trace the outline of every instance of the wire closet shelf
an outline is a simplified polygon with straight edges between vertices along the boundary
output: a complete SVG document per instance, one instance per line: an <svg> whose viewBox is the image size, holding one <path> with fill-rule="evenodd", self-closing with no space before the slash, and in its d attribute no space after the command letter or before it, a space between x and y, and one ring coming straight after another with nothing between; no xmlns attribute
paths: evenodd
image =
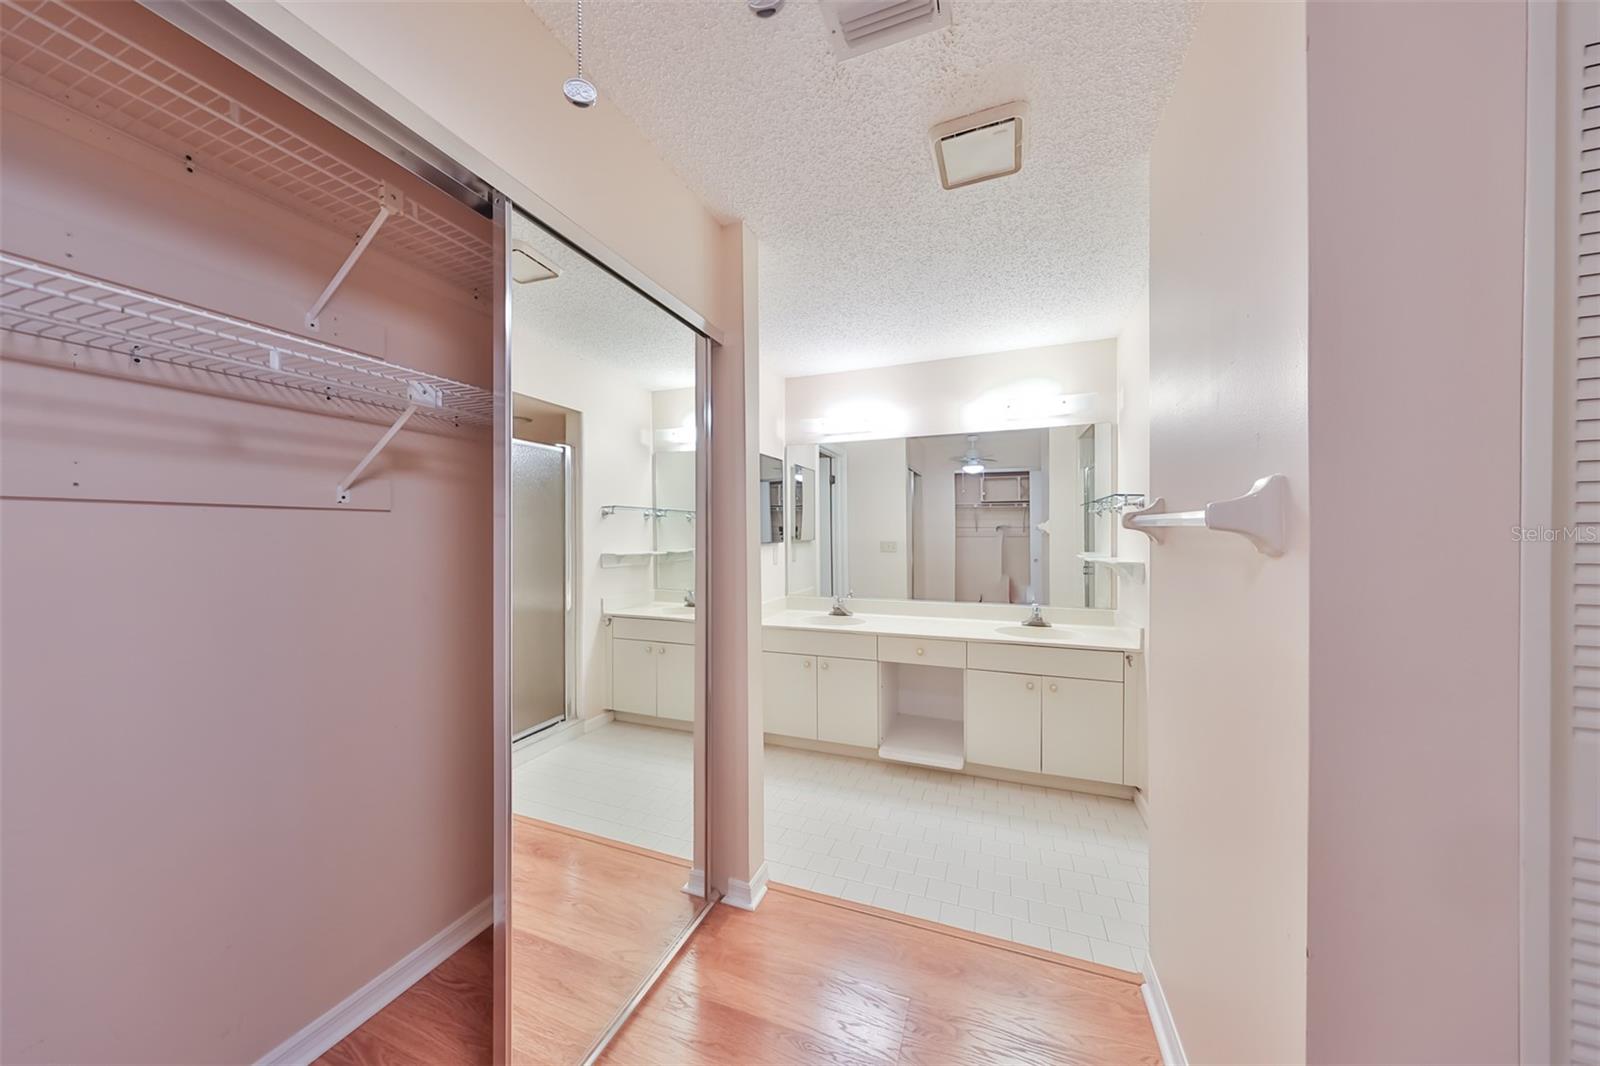
<svg viewBox="0 0 1600 1066"><path fill-rule="evenodd" d="M252 389L259 400L261 386L290 389L336 406L336 413L351 413L350 408L402 413L414 409L413 416L437 428L487 426L493 423L494 395L488 390L166 298L75 273L0 251L0 330L126 357L131 366L145 360L219 375Z"/></svg>
<svg viewBox="0 0 1600 1066"><path fill-rule="evenodd" d="M219 177L353 238L368 228L385 198L385 182L147 48L97 16L94 4L70 4L55 0L0 0L0 67L5 83L22 86L184 161L185 168ZM375 246L468 292L488 293L493 281L492 245L487 232L477 233L408 197L372 240Z"/></svg>

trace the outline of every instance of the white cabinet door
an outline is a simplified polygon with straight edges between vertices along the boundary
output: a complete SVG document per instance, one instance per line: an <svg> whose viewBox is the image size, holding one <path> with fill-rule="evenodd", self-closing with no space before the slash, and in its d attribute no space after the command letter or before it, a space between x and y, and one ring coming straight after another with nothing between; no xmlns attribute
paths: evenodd
<svg viewBox="0 0 1600 1066"><path fill-rule="evenodd" d="M784 653L764 652L763 657L763 679L764 731L771 733L813 740L817 738L817 657Z"/></svg>
<svg viewBox="0 0 1600 1066"><path fill-rule="evenodd" d="M695 649L692 645L669 644L657 644L657 712L659 717L687 721L693 721L695 696L694 675Z"/></svg>
<svg viewBox="0 0 1600 1066"><path fill-rule="evenodd" d="M878 666L876 662L849 659L819 658L817 666L817 710L816 731L817 739L837 743L876 748L879 744Z"/></svg>
<svg viewBox="0 0 1600 1066"><path fill-rule="evenodd" d="M1042 766L1044 772L1086 780L1117 783L1123 782L1123 684L1112 682L1045 677L1042 707Z"/></svg>
<svg viewBox="0 0 1600 1066"><path fill-rule="evenodd" d="M641 641L617 639L613 641L612 710L628 713L652 716L657 715L657 669L655 649L658 645Z"/></svg>
<svg viewBox="0 0 1600 1066"><path fill-rule="evenodd" d="M967 759L978 764L1026 771L1039 772L1041 767L1041 677L976 670L966 672L965 741Z"/></svg>

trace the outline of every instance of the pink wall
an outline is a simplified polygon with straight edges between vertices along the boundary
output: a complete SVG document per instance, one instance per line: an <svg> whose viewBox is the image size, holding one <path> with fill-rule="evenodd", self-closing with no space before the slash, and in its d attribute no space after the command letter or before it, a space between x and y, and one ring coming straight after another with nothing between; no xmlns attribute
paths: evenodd
<svg viewBox="0 0 1600 1066"><path fill-rule="evenodd" d="M1207 4L1155 137L1151 165L1149 371L1150 483L1144 487L1180 511L1239 494L1267 473L1286 474L1292 494L1288 549L1280 559L1262 556L1243 537L1182 528L1151 550L1148 673L1152 963L1189 1056L1193 1062L1295 1062L1304 1056L1308 589L1306 178L1304 7L1290 3Z"/></svg>
<svg viewBox="0 0 1600 1066"><path fill-rule="evenodd" d="M1316 499L1315 554L1311 565L1312 657L1308 1056L1318 1062L1510 1062L1518 1057L1518 546L1509 533L1519 516L1525 53L1525 8L1518 3L1372 5L1318 2L1309 6L1312 474Z"/></svg>
<svg viewBox="0 0 1600 1066"><path fill-rule="evenodd" d="M370 473L389 488L389 511L191 505L180 501L224 494L243 501L323 500L382 430L373 425L8 360L0 368L0 484L3 749L0 831L5 841L0 979L4 985L3 1061L241 1063L255 1060L488 896L491 877L489 443L404 431ZM5 248L294 330L350 242L81 121L65 137L36 120L46 112L8 91L1 153L6 176L0 216ZM489 320L481 304L376 256L363 261L329 307L329 331L370 353L488 385ZM8 498L14 486L46 483L52 464L73 464L98 484L148 502Z"/></svg>

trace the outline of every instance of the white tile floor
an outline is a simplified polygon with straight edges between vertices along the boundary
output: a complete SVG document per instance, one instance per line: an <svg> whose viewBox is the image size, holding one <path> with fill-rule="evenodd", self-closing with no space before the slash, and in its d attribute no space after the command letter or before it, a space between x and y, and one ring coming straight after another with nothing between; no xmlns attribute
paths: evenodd
<svg viewBox="0 0 1600 1066"><path fill-rule="evenodd" d="M692 735L667 728L612 723L554 748L512 771L512 804L513 812L684 858L692 858L693 784Z"/></svg>
<svg viewBox="0 0 1600 1066"><path fill-rule="evenodd" d="M766 749L766 845L770 880L870 904L1126 969L1141 970L1148 941L1148 850L1144 824L1132 802L771 746ZM614 723L554 749L514 771L513 808L518 812L687 858L692 841L691 737L673 730Z"/></svg>

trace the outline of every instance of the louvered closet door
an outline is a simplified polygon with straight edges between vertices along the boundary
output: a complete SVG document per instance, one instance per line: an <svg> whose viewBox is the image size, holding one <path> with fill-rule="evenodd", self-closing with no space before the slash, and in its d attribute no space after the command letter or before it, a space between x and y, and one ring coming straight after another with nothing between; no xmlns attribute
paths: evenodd
<svg viewBox="0 0 1600 1066"><path fill-rule="evenodd" d="M1558 375L1565 366L1573 432L1564 449L1566 517L1578 536L1560 546L1556 572L1565 577L1565 660L1555 688L1557 717L1553 731L1553 984L1556 1059L1600 1065L1600 3L1563 4L1562 133L1561 166L1565 174L1558 195L1558 278L1564 292L1558 304L1566 318L1557 322Z"/></svg>

